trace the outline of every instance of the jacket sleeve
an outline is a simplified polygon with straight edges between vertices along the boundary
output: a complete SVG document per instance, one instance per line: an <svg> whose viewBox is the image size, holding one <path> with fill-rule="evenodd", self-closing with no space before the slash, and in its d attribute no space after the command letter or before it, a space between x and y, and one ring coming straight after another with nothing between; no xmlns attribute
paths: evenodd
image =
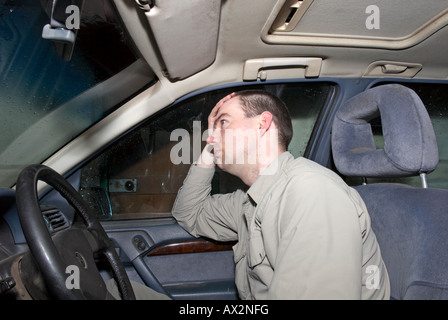
<svg viewBox="0 0 448 320"><path fill-rule="evenodd" d="M241 211L241 204L242 200L245 195L244 191L238 190L233 193L220 195L210 195L211 189L211 183L215 170L213 169L203 168L192 165L188 174L181 188L180 188L172 210L172 215L185 230L195 237L203 236L220 241L232 241L237 240L237 230L238 216Z"/></svg>
<svg viewBox="0 0 448 320"><path fill-rule="evenodd" d="M360 227L358 219L359 212L350 197L345 190L329 180L323 181L314 175L305 174L300 179L296 179L289 184L283 195L278 223L279 234L275 258L272 258L274 272L268 294L268 299L361 299L361 279L362 243Z"/></svg>

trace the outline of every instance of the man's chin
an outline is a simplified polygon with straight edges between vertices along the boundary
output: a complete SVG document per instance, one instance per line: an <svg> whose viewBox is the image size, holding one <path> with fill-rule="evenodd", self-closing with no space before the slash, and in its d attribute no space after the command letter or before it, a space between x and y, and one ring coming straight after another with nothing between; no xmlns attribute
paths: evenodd
<svg viewBox="0 0 448 320"><path fill-rule="evenodd" d="M223 171L228 173L234 175L238 176L238 173L242 171L243 167L241 164L237 164L221 162L217 162L214 164Z"/></svg>
<svg viewBox="0 0 448 320"><path fill-rule="evenodd" d="M222 159L216 159L215 157L215 161L216 167L217 165L220 169L225 170L224 167L225 169L225 164L220 160Z"/></svg>
<svg viewBox="0 0 448 320"><path fill-rule="evenodd" d="M229 164L225 163L226 162L221 160L223 159L219 158L215 158L215 163L217 167L224 171L228 172L229 170Z"/></svg>

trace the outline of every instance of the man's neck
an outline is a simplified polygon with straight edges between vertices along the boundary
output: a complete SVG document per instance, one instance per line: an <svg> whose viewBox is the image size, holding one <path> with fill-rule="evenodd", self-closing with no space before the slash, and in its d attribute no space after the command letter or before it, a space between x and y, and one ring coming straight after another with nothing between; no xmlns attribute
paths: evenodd
<svg viewBox="0 0 448 320"><path fill-rule="evenodd" d="M253 185L263 171L270 166L273 161L277 159L279 155L285 152L285 150L281 149L278 153L267 158L264 158L263 161L258 161L256 165L246 167L240 174L239 176L242 181L249 187Z"/></svg>

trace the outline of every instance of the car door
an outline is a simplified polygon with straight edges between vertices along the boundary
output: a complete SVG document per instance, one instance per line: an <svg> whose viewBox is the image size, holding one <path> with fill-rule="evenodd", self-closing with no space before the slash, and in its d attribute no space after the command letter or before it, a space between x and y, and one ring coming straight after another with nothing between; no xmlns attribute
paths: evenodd
<svg viewBox="0 0 448 320"><path fill-rule="evenodd" d="M71 178L83 196L95 210L107 233L114 242L131 279L149 286L176 299L238 299L234 278L234 261L232 247L235 243L222 243L204 238L194 238L179 226L171 215L171 210L177 194L188 172L189 168L199 155L206 139L204 132L207 127L207 117L213 106L224 96L233 91L247 89L264 89L272 92L285 101L291 113L295 134L289 150L296 156L308 155L310 141L316 137L316 124L321 122L326 109L330 106L329 97L334 96L335 84L319 82L314 83L286 83L228 87L191 95L164 109L111 144L77 170ZM217 169L212 182L212 193L225 193L248 188L238 179Z"/></svg>

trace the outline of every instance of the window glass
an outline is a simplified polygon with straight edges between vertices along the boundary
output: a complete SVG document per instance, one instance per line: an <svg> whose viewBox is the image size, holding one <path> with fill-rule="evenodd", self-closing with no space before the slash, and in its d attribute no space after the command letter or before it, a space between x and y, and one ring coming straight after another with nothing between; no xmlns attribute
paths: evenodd
<svg viewBox="0 0 448 320"><path fill-rule="evenodd" d="M248 88L239 87L218 90L197 95L180 102L152 118L116 142L82 169L81 182L81 194L96 210L101 219L127 219L169 217L177 192L184 180L192 162L196 161L205 143L202 138L203 132L208 128L207 119L211 110L220 99L231 92ZM296 157L304 154L320 112L326 101L332 85L325 83L309 83L305 84L285 84L257 86L249 87L267 90L279 96L288 106L293 120L294 132L293 141L290 145L290 150ZM217 169L212 184L212 193L225 193L234 191L238 188L246 189L245 185L237 178ZM178 156L173 164L172 152Z"/></svg>
<svg viewBox="0 0 448 320"><path fill-rule="evenodd" d="M126 37L110 1L104 0L86 0L82 10L79 27L71 60L67 61L57 54L55 43L50 40L41 38L44 26L50 23L50 18L44 9L45 4L52 6L53 1L43 0L19 0L17 1L0 1L0 124L2 131L0 138L0 186L9 187L13 185L21 169L32 163L40 163L84 130L114 110L121 103L149 83L154 78L148 67L141 62L133 52L131 44L126 42ZM131 67L141 63L139 77L134 77L129 85L124 85L119 80Z"/></svg>
<svg viewBox="0 0 448 320"><path fill-rule="evenodd" d="M435 171L427 175L428 186L436 188L448 188L448 130L446 129L448 126L448 85L444 84L426 83L399 83L413 90L418 94L425 106L431 119L436 136L439 152L439 163ZM396 178L380 179L369 178L367 182L396 182L421 187L422 183L420 177L415 177ZM381 123L380 118L371 121L372 130L377 148L382 148L385 144L382 136Z"/></svg>

